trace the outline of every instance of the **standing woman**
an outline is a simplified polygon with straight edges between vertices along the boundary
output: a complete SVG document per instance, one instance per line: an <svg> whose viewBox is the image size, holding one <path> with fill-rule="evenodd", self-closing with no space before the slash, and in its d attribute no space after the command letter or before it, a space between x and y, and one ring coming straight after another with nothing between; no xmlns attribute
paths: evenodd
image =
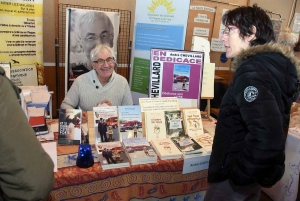
<svg viewBox="0 0 300 201"><path fill-rule="evenodd" d="M280 180L284 173L285 149L285 136L289 123L289 115L293 97L297 90L297 69L300 62L295 58L291 48L274 42L274 32L270 18L265 12L255 4L251 7L241 7L228 11L221 20L226 27L222 36L222 40L226 49L226 58L233 58L232 66L235 70L235 74L229 87L223 98L218 116L212 152L210 159L208 174L209 186L204 200L228 200L232 201L239 200L259 200L261 187L270 187Z"/></svg>

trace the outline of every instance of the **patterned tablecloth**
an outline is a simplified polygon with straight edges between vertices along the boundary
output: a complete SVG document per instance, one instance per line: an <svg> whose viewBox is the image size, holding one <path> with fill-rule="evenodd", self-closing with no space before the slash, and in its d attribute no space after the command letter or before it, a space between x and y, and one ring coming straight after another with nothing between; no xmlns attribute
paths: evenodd
<svg viewBox="0 0 300 201"><path fill-rule="evenodd" d="M55 173L55 185L47 200L67 200L102 201L115 201L146 200L152 201L163 200L173 201L184 200L191 200L201 201L207 188L207 170L186 174L181 174L183 166L183 159L164 160L164 161L158 159L157 163L130 166L130 167L107 170L102 170L94 151L95 165L85 169L76 167L76 161L78 146L74 145L70 146L57 146L58 156L58 172Z"/></svg>

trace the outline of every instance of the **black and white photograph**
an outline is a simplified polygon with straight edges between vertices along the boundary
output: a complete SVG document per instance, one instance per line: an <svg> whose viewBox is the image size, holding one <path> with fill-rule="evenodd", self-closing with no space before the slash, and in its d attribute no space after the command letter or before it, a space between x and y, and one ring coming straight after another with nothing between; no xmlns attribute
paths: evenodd
<svg viewBox="0 0 300 201"><path fill-rule="evenodd" d="M107 44L114 49L115 54L117 54L117 42L119 30L119 12L104 12L95 10L77 9L69 9L67 11L67 19L66 28L67 32L66 43L66 62L68 66L66 70L67 89L69 89L76 77L89 71L92 69L92 62L94 62L90 60L90 53L93 48L100 44Z"/></svg>

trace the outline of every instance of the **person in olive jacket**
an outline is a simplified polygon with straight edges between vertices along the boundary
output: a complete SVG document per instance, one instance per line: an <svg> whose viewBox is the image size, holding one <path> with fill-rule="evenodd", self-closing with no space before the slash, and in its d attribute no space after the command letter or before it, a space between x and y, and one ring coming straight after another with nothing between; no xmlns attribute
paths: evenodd
<svg viewBox="0 0 300 201"><path fill-rule="evenodd" d="M208 171L208 179L209 185L204 200L259 200L261 187L270 187L280 180L284 173L285 167L285 136L288 128L290 111L292 100L298 89L299 63L290 46L274 42L275 40L272 22L267 14L255 4L251 7L240 7L227 11L222 18L222 22L226 27L221 38L225 46L227 58L234 58L231 64L235 72L234 76L222 100L218 117Z"/></svg>
<svg viewBox="0 0 300 201"><path fill-rule="evenodd" d="M28 120L20 105L20 91L5 75L4 69L0 67L0 132L0 201L5 200L26 200L31 201L40 200L44 200L52 189L54 182L54 173L53 171L54 165L49 155L45 152L40 143L37 139L34 131L28 122Z"/></svg>

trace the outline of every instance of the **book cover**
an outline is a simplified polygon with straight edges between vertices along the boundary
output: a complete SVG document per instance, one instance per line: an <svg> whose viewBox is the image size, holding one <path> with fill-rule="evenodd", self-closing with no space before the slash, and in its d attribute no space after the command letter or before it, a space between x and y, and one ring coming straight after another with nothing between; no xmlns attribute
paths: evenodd
<svg viewBox="0 0 300 201"><path fill-rule="evenodd" d="M64 145L73 144L80 144L81 138L81 125L82 111L78 109L60 109L59 112L59 127L58 140L58 144L66 144Z"/></svg>
<svg viewBox="0 0 300 201"><path fill-rule="evenodd" d="M119 136L120 141L127 138L134 138L143 137L142 130L142 120L141 109L140 105L134 105L132 106L119 106L118 109L119 130Z"/></svg>
<svg viewBox="0 0 300 201"><path fill-rule="evenodd" d="M129 160L122 145L120 141L113 141L115 142L111 142L97 143L95 144L98 155L98 158L101 165L102 169L106 170L107 169L119 168L124 167L129 167L130 165Z"/></svg>
<svg viewBox="0 0 300 201"><path fill-rule="evenodd" d="M36 135L43 135L49 133L48 127L47 124L45 124L41 126L32 127Z"/></svg>
<svg viewBox="0 0 300 201"><path fill-rule="evenodd" d="M93 107L94 123L95 128L96 127L95 132L96 130L95 134L96 142L105 142L120 141L119 134L118 113L118 111L117 106L106 106L104 107Z"/></svg>
<svg viewBox="0 0 300 201"><path fill-rule="evenodd" d="M144 113L145 114L145 118L146 136L147 140L149 141L153 139L163 139L167 137L166 134L166 129L165 120L164 111L149 111Z"/></svg>
<svg viewBox="0 0 300 201"><path fill-rule="evenodd" d="M180 151L185 154L189 154L202 153L202 146L196 142L193 138L187 135L183 135L185 136L176 137L172 137L171 139Z"/></svg>
<svg viewBox="0 0 300 201"><path fill-rule="evenodd" d="M45 125L45 117L43 116L34 116L36 117L31 117L29 118L29 122L32 127L37 127Z"/></svg>
<svg viewBox="0 0 300 201"><path fill-rule="evenodd" d="M206 153L210 154L212 150L213 140L213 136L210 134L205 133L205 134L198 135L196 136L192 136L192 137L197 143L201 145Z"/></svg>
<svg viewBox="0 0 300 201"><path fill-rule="evenodd" d="M184 120L185 134L187 134L190 136L198 136L204 133L202 122L201 114L199 109L184 109L183 112L184 116Z"/></svg>
<svg viewBox="0 0 300 201"><path fill-rule="evenodd" d="M142 138L127 138L123 139L122 143L126 153L130 159L132 165L139 164L150 163L157 162L157 155L153 149L153 148L149 143L145 137L140 137Z"/></svg>
<svg viewBox="0 0 300 201"><path fill-rule="evenodd" d="M151 144L162 160L169 159L177 158L181 158L182 154L182 153L171 140L172 139L166 138L164 139L153 139L151 140Z"/></svg>
<svg viewBox="0 0 300 201"><path fill-rule="evenodd" d="M164 111L165 118L166 130L167 138L182 136L186 135L185 134L183 128L183 123L182 112L179 110L174 110L170 111Z"/></svg>
<svg viewBox="0 0 300 201"><path fill-rule="evenodd" d="M177 97L180 99L194 99L199 101L201 93L202 77L204 54L203 52L197 52L178 50L152 49L151 48L150 67L149 97Z"/></svg>

